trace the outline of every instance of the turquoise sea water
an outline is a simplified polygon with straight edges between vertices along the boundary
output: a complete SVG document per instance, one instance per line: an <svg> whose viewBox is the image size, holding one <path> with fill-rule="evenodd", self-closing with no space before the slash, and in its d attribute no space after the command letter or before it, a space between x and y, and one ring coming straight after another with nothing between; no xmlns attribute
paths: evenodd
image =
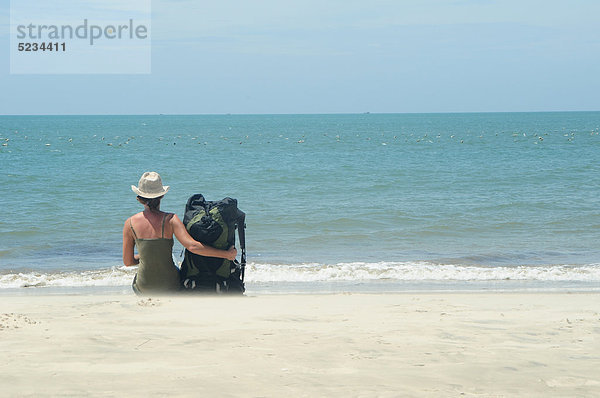
<svg viewBox="0 0 600 398"><path fill-rule="evenodd" d="M158 171L171 189L163 201L162 209L182 214L188 196L202 192L210 201L233 196L247 215L248 290L286 286L290 289L351 289L376 290L383 285L388 290L419 287L572 287L597 288L600 283L600 134L600 112L562 113L417 114L146 116L0 116L0 194L3 212L0 218L0 288L19 288L23 286L127 286L135 271L121 268L121 233L124 219L141 209L130 188L144 171ZM181 246L173 251L178 258Z"/></svg>

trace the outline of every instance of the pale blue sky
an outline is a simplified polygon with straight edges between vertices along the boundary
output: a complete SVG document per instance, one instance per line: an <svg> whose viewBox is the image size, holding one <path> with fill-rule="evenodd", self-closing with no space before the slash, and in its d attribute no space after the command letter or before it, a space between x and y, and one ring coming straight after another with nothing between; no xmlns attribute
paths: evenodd
<svg viewBox="0 0 600 398"><path fill-rule="evenodd" d="M600 110L600 31L597 27L600 4L599 0L541 1L396 0L244 1L152 0L152 74L145 75L9 75L9 0L0 0L0 45L4 50L0 52L0 114L279 113L446 112Z"/></svg>

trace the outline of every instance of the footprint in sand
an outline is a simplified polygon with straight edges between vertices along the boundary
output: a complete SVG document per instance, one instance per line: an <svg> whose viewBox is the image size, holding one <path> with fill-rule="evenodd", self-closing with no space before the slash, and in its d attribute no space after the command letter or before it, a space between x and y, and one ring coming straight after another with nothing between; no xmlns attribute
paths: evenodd
<svg viewBox="0 0 600 398"><path fill-rule="evenodd" d="M0 331L12 329L19 329L31 325L35 325L39 323L38 321L34 321L23 314L11 313L4 313L0 315Z"/></svg>
<svg viewBox="0 0 600 398"><path fill-rule="evenodd" d="M140 306L147 307L158 306L160 305L160 301L156 299L152 300L152 298L146 298L148 299L143 299L138 301L138 305Z"/></svg>
<svg viewBox="0 0 600 398"><path fill-rule="evenodd" d="M559 377L546 381L546 384L550 387L572 387L589 386L593 386L600 385L600 382L593 380L588 379L579 377L570 377L567 376L563 377Z"/></svg>

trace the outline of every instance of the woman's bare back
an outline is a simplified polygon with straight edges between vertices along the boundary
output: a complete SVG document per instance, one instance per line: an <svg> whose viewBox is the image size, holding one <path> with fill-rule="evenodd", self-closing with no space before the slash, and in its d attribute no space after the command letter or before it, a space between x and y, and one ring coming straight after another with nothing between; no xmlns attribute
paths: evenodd
<svg viewBox="0 0 600 398"><path fill-rule="evenodd" d="M138 239L157 239L163 237L169 239L173 238L173 229L170 223L173 214L160 211L159 212L146 210L131 216L131 223ZM164 220L164 237L162 232L163 218Z"/></svg>

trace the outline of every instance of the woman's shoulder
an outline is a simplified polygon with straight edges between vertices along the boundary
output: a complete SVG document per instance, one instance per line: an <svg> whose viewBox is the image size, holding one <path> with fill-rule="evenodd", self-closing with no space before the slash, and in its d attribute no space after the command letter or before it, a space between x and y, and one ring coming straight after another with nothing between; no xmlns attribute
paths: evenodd
<svg viewBox="0 0 600 398"><path fill-rule="evenodd" d="M183 226L183 223L176 213L168 213L167 219L166 219L173 229L174 230L179 226Z"/></svg>
<svg viewBox="0 0 600 398"><path fill-rule="evenodd" d="M138 218L143 218L143 212L139 212L129 217L126 221L140 219Z"/></svg>
<svg viewBox="0 0 600 398"><path fill-rule="evenodd" d="M145 218L142 211L131 216L125 220L125 224L128 225L133 224L131 223L136 224L143 221Z"/></svg>
<svg viewBox="0 0 600 398"><path fill-rule="evenodd" d="M141 213L137 213L127 218L124 223L124 228L127 230L129 230L133 228L133 227L134 222L137 226L138 222L134 220L138 219Z"/></svg>
<svg viewBox="0 0 600 398"><path fill-rule="evenodd" d="M168 222L173 222L173 221L177 222L178 220L180 223L180 220L176 213L166 213L166 220L170 221Z"/></svg>

